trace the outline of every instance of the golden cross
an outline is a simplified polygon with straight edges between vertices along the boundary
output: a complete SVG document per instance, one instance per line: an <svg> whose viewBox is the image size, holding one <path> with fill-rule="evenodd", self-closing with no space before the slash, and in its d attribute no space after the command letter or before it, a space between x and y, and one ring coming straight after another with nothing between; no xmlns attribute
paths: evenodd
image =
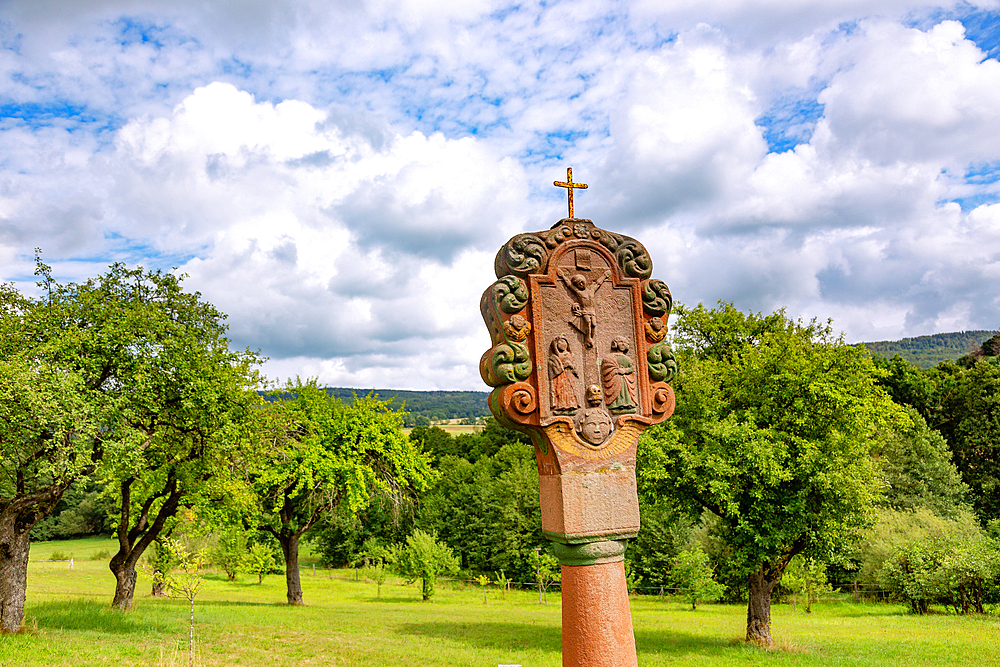
<svg viewBox="0 0 1000 667"><path fill-rule="evenodd" d="M560 187L564 187L568 189L568 202L569 218L574 218L574 189L587 189L589 185L580 183L574 183L573 180L572 168L567 168L567 181L565 182L554 181L554 185Z"/></svg>

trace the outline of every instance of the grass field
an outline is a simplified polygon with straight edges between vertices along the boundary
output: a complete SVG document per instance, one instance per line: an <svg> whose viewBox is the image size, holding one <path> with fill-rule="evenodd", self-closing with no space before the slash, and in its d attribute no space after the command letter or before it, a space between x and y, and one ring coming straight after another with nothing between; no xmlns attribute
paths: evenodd
<svg viewBox="0 0 1000 667"><path fill-rule="evenodd" d="M437 422L432 425L435 426L454 436L462 434L470 434L483 432L483 425L474 425L460 424L458 419L441 422ZM408 435L414 429L410 428L403 428L403 432Z"/></svg>
<svg viewBox="0 0 1000 667"><path fill-rule="evenodd" d="M196 665L339 665L490 666L519 663L525 667L557 667L561 664L559 595L550 593L548 605L538 605L536 592L511 592L504 600L493 590L484 606L481 589L440 584L434 600L422 603L416 586L390 581L377 599L374 583L354 580L353 572L319 570L313 575L308 557L302 569L306 607L292 608L284 604L284 577L272 574L260 586L249 576L232 583L211 572L196 602ZM641 666L680 665L897 666L1000 665L1000 619L994 617L908 616L900 605L862 605L845 602L815 605L812 615L783 604L773 607L773 632L780 649L768 652L740 644L746 614L743 606L704 605L694 612L679 602L640 598L631 602L639 660ZM0 665L187 665L187 602L149 597L149 579L141 576L135 611L123 615L109 610L114 581L105 558L90 561L92 555L115 548L109 539L33 544L30 562L26 633L0 638ZM74 556L74 565L47 560L55 550Z"/></svg>

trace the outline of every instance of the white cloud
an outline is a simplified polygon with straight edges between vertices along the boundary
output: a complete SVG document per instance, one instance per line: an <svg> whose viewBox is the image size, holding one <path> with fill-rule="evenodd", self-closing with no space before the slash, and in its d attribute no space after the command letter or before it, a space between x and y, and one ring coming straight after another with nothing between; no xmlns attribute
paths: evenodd
<svg viewBox="0 0 1000 667"><path fill-rule="evenodd" d="M1000 42L1000 31L969 41L957 19L998 3L919 5L905 0L812 2L802 0L616 4L603 1L504 4L497 2L197 2L12 0L0 10L0 134L0 277L31 287L31 248L40 244L62 277L85 278L115 259L188 271L190 283L229 314L234 341L268 353L271 376L319 374L324 382L361 387L480 388L476 362L489 343L478 313L478 297L491 281L492 254L516 231L546 228L564 213L563 195L548 185L569 166L591 187L577 199L578 214L640 238L654 255L655 271L684 303L730 299L743 309L787 307L794 316L833 316L854 340L997 326L1000 306L992 288L1000 271L1000 138L1000 64L983 51Z"/></svg>

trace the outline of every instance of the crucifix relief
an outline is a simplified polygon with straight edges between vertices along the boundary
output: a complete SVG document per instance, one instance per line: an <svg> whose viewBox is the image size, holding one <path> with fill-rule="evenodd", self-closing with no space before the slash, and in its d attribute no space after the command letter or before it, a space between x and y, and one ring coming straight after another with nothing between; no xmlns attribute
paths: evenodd
<svg viewBox="0 0 1000 667"><path fill-rule="evenodd" d="M581 272L570 276L566 270L560 270L558 274L568 290L573 294L577 302L571 306L572 319L568 321L574 328L584 336L584 344L588 349L594 347L594 335L597 324L595 307L596 293L606 279L610 278L610 271L606 271L599 277L588 285L587 279Z"/></svg>
<svg viewBox="0 0 1000 667"><path fill-rule="evenodd" d="M500 249L494 264L498 280L483 293L481 309L493 343L479 365L484 380L494 388L489 399L491 410L500 423L529 434L536 449L543 534L552 542L563 573L563 667L635 667L636 659L622 558L626 540L638 535L639 519L635 474L637 440L644 428L667 419L674 409L674 394L669 384L677 370L666 336L672 297L664 282L651 278L652 262L644 247L635 239L598 228L590 220L574 218L573 190L587 185L572 182L572 170L567 169L567 181L554 184L568 189L569 215L547 230L516 235ZM611 604L613 620L603 611Z"/></svg>

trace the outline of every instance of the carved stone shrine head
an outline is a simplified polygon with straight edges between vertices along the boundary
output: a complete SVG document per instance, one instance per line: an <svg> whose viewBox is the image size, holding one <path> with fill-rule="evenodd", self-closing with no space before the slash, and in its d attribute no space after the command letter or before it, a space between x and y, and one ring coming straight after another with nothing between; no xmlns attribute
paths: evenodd
<svg viewBox="0 0 1000 667"><path fill-rule="evenodd" d="M495 262L497 281L484 292L480 308L492 338L492 347L481 357L481 377L494 388L489 397L492 412L500 423L532 436L540 478L543 532L554 541L569 543L634 536L638 529L638 505L635 483L636 440L644 429L669 417L675 404L670 383L676 372L676 362L664 334L673 299L665 283L651 277L652 263L646 249L635 239L598 228L590 220L566 218L545 231L515 235L499 250Z"/></svg>

